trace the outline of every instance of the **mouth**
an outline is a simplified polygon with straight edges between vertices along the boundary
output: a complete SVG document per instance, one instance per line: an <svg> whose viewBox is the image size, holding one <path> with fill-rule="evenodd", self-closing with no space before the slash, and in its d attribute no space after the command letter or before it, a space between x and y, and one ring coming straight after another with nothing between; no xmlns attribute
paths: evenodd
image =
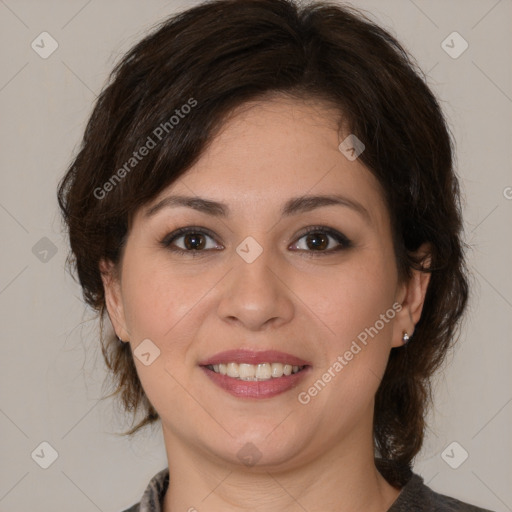
<svg viewBox="0 0 512 512"><path fill-rule="evenodd" d="M224 363L212 365L207 365L206 368L218 374L244 381L266 381L291 375L296 374L305 369L307 365L300 365L283 364L278 362L254 364L238 364L235 362Z"/></svg>
<svg viewBox="0 0 512 512"><path fill-rule="evenodd" d="M298 385L299 381L304 378L311 368L311 364L293 355L275 351L261 351L235 350L220 353L198 364L212 382L225 391L239 398L269 398L285 392Z"/></svg>

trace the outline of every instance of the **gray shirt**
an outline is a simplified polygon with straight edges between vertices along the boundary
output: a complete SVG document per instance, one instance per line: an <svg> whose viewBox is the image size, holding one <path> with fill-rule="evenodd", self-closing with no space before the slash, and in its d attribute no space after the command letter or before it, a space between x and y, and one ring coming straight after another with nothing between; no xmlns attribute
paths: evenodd
<svg viewBox="0 0 512 512"><path fill-rule="evenodd" d="M468 504L447 496L436 493L424 484L423 478L416 474L414 474L402 489L398 497L387 512L493 512L487 509L484 509ZM141 501L123 512L163 512L163 500L169 484L169 469L165 468L154 476L151 480L142 497Z"/></svg>

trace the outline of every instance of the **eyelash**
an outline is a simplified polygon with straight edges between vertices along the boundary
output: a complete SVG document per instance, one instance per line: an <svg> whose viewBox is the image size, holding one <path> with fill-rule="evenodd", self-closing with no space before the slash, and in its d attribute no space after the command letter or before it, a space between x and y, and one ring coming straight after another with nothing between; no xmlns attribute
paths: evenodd
<svg viewBox="0 0 512 512"><path fill-rule="evenodd" d="M201 234L206 235L215 240L215 238L212 232L205 228L191 226L178 229L166 235L160 242L161 246L175 253L189 255L193 257L203 256L205 254L201 254L215 249L189 250L176 247L171 245L175 240L187 234ZM297 249L302 252L311 253L307 256L315 257L320 256L327 256L340 251L353 247L351 240L341 233L331 228L323 226L311 226L305 231L301 233L297 241L311 233L322 233L332 237L341 245L333 249L317 251L313 250Z"/></svg>

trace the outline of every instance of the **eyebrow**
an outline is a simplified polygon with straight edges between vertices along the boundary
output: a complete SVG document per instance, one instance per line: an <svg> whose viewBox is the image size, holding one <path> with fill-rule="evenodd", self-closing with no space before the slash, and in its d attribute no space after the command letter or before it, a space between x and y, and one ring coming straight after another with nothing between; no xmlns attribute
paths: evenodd
<svg viewBox="0 0 512 512"><path fill-rule="evenodd" d="M371 223L371 217L367 209L360 203L356 201L340 195L305 195L289 199L282 208L281 213L282 218L310 211L320 207L335 205L347 207L357 212L369 223ZM212 216L227 218L230 214L230 208L226 204L204 198L178 195L167 196L148 209L145 213L146 218L154 216L157 212L165 208L182 207L187 207Z"/></svg>

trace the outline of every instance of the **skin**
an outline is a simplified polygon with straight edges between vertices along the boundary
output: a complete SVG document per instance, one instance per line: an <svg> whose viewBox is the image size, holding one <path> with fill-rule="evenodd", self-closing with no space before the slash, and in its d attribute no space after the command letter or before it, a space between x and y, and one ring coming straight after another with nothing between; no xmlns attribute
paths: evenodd
<svg viewBox="0 0 512 512"><path fill-rule="evenodd" d="M390 220L378 182L359 160L349 161L337 148L343 138L326 103L273 97L261 102L248 103L233 113L195 166L135 215L120 266L120 275L116 278L111 262L101 261L108 311L117 335L135 348L147 337L160 349L160 355L149 367L134 359L143 388L160 416L171 477L164 504L164 512L192 510L225 511L386 511L400 494L375 470L372 430L374 398L392 347L401 347L403 330L411 335L421 313L430 274L415 271L409 282L399 282L392 243ZM269 399L237 399L213 384L197 363L219 352L236 348L289 352L312 363L311 373L298 387ZM299 403L298 394L313 385L364 330L377 321L396 302L403 307L308 404ZM370 220L351 208L333 204L281 219L279 211L286 200L303 194L341 194L364 205ZM143 213L170 193L204 197L228 204L232 215L222 219L182 206L163 209L148 218ZM213 231L215 238L203 235L207 246L198 257L173 252L158 243L174 229L197 225ZM340 245L329 236L329 246L317 250L300 231L314 224L333 228L352 240L353 246L337 252L318 254ZM250 265L235 252L236 247L250 235L264 250ZM236 455L246 443L254 443L262 457L249 468ZM173 244L185 248L183 235Z"/></svg>

